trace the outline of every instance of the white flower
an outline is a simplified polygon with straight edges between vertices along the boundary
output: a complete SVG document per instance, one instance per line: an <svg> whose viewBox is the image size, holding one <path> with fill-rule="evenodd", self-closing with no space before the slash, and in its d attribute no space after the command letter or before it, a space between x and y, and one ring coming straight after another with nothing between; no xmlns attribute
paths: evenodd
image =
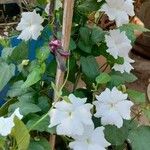
<svg viewBox="0 0 150 150"><path fill-rule="evenodd" d="M55 10L59 10L59 8L62 8L62 4L61 0L56 0L55 9ZM50 3L48 3L45 8L45 12L49 15L49 11Z"/></svg>
<svg viewBox="0 0 150 150"><path fill-rule="evenodd" d="M124 31L122 32L118 29L114 30L111 30L109 31L110 35L105 35L105 38L106 44L108 48L106 51L110 54L116 59L119 57L117 56L124 57L128 56L128 54L132 47L131 44L131 42L126 35Z"/></svg>
<svg viewBox="0 0 150 150"><path fill-rule="evenodd" d="M99 127L95 129L94 130L94 125L90 125L92 126L87 126L86 125L85 130L82 136L80 136L74 137L75 141L71 142L69 145L70 148L74 150L106 150L105 148L109 146L110 144L111 143L107 142L104 136L104 131L103 133L104 127Z"/></svg>
<svg viewBox="0 0 150 150"><path fill-rule="evenodd" d="M44 19L38 14L37 14L35 10L32 12L24 12L23 11L21 20L16 29L19 31L22 31L20 35L19 34L18 39L21 39L26 41L30 39L31 38L35 40L38 40L36 39L40 36L42 29L43 31L43 26L41 24L43 23Z"/></svg>
<svg viewBox="0 0 150 150"><path fill-rule="evenodd" d="M124 63L122 64L114 64L113 69L116 71L120 71L118 72L124 73L125 72L130 73L132 69L134 69L132 65L130 64L135 62L133 61L135 60L130 59L129 57L125 57L124 59Z"/></svg>
<svg viewBox="0 0 150 150"><path fill-rule="evenodd" d="M131 113L130 109L133 104L132 102L127 100L128 95L126 94L124 94L115 87L112 90L108 89L108 88L98 96L96 96L96 97L98 101L95 101L94 104L96 107L96 111L95 117L101 117L101 121L102 125L106 125L110 124L111 125L115 125L119 128L123 126L123 119L129 120L130 118L131 120L130 111Z"/></svg>
<svg viewBox="0 0 150 150"><path fill-rule="evenodd" d="M92 119L92 115L90 111L93 106L92 104L85 104L86 102L86 98L78 98L76 97L72 94L70 94L69 97L70 103L63 100L63 101L58 102L53 106L56 108L51 110L53 111L50 111L50 128L54 126L57 126L56 129L57 134L60 135L66 135L70 136L77 135L82 135L84 131L84 126L82 125L89 125L93 124Z"/></svg>
<svg viewBox="0 0 150 150"><path fill-rule="evenodd" d="M102 7L100 10L100 11L104 11L108 16L111 21L115 20L116 22L116 24L118 27L124 24L130 23L129 22L129 16L133 16L135 15L134 11L133 0L106 0L106 2Z"/></svg>
<svg viewBox="0 0 150 150"><path fill-rule="evenodd" d="M0 135L5 136L9 135L10 134L13 127L15 126L14 121L14 117L16 116L20 119L22 119L24 117L20 114L19 109L18 107L11 116L6 118L2 117L0 117Z"/></svg>

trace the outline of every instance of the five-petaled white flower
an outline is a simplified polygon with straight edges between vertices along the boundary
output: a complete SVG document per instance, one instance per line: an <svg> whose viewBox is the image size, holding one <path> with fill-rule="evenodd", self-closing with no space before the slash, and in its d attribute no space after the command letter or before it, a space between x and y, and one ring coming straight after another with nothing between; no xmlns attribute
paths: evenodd
<svg viewBox="0 0 150 150"><path fill-rule="evenodd" d="M78 136L74 137L74 141L69 144L69 147L74 150L106 150L106 146L107 148L110 144L111 143L107 142L104 136L104 131L103 133L104 127L99 127L95 129L94 130L94 125L90 125L92 126L85 126L85 130L82 136Z"/></svg>
<svg viewBox="0 0 150 150"><path fill-rule="evenodd" d="M134 11L133 0L106 0L106 2L102 7L100 10L100 11L104 11L108 16L111 21L115 20L116 22L116 24L118 27L124 24L130 23L129 22L129 16L133 16L135 15Z"/></svg>
<svg viewBox="0 0 150 150"><path fill-rule="evenodd" d="M125 57L124 59L124 63L122 64L114 64L113 69L116 71L120 71L118 72L124 73L125 72L130 73L132 69L134 69L132 65L130 64L135 62L133 61L135 60L130 59L129 57Z"/></svg>
<svg viewBox="0 0 150 150"><path fill-rule="evenodd" d="M54 105L55 108L50 111L50 128L56 126L56 131L58 135L66 135L71 136L78 135L82 135L84 131L84 125L89 125L93 124L92 117L92 115L90 111L93 106L92 104L85 104L87 99L85 98L81 98L83 99L74 96L73 94L70 94L68 98L69 98L70 102L66 102L65 100L58 102Z"/></svg>
<svg viewBox="0 0 150 150"><path fill-rule="evenodd" d="M19 109L18 107L11 116L6 118L2 117L0 117L0 135L5 136L9 135L10 134L12 129L15 125L14 122L14 118L15 116L19 118L20 119L22 119L24 117L20 114Z"/></svg>
<svg viewBox="0 0 150 150"><path fill-rule="evenodd" d="M55 10L60 10L58 9L62 8L62 4L61 0L56 0L55 6ZM49 15L49 13L50 3L48 3L45 8L45 12Z"/></svg>
<svg viewBox="0 0 150 150"><path fill-rule="evenodd" d="M132 46L131 47L131 42L126 35L124 31L122 32L118 29L114 30L110 30L109 33L110 33L109 35L105 35L106 44L108 48L106 51L110 54L116 59L120 56L121 57L127 57L130 50L131 50Z"/></svg>
<svg viewBox="0 0 150 150"><path fill-rule="evenodd" d="M101 117L101 121L102 125L106 125L110 124L111 125L115 125L119 128L123 126L123 119L129 120L130 119L131 119L130 113L131 113L130 109L133 104L131 101L127 100L128 95L126 94L124 94L115 87L112 90L108 89L108 88L98 96L96 96L96 97L98 101L95 101L94 104L96 107L96 112L95 117Z"/></svg>
<svg viewBox="0 0 150 150"><path fill-rule="evenodd" d="M32 12L24 12L23 11L21 20L16 29L19 31L22 31L20 35L19 34L18 39L21 39L26 41L30 39L31 38L35 40L38 40L36 39L40 36L42 29L43 31L43 26L41 24L43 23L44 19L38 14L37 14L35 10Z"/></svg>

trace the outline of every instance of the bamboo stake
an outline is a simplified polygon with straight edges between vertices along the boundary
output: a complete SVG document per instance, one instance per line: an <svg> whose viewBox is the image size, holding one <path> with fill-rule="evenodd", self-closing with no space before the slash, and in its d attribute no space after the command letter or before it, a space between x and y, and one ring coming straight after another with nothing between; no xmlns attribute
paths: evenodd
<svg viewBox="0 0 150 150"><path fill-rule="evenodd" d="M62 36L62 45L64 50L68 51L70 40L71 30L72 24L73 10L74 4L74 0L64 0L64 8L63 21ZM61 69L57 67L56 78L56 83L55 81L56 87L59 90L61 87L64 81L64 72L61 71L63 70L59 70ZM55 135L52 135L50 141L52 148L52 150L56 149L55 148L56 135L55 137ZM54 102L57 101L57 96L55 92L54 95ZM63 57L62 59L64 59Z"/></svg>

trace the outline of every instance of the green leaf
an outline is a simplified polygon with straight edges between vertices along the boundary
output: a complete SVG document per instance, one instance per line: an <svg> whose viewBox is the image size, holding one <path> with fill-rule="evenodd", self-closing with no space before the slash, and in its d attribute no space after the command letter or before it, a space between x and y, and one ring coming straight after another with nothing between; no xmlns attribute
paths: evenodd
<svg viewBox="0 0 150 150"><path fill-rule="evenodd" d="M126 73L123 73L123 74L119 72L114 71L109 75L111 76L111 80L109 84L110 87L118 86L122 84L125 84L126 82L129 83L133 82L137 80L137 77L131 73L130 74Z"/></svg>
<svg viewBox="0 0 150 150"><path fill-rule="evenodd" d="M5 147L6 137L4 137L0 136L0 149L5 150L4 145Z"/></svg>
<svg viewBox="0 0 150 150"><path fill-rule="evenodd" d="M51 150L51 148L50 144L46 139L42 138L40 139L39 139L36 141L32 140L29 146L29 149L27 150Z"/></svg>
<svg viewBox="0 0 150 150"><path fill-rule="evenodd" d="M13 111L17 108L20 108L20 113L24 116L29 115L27 114L39 112L42 110L35 104L23 102L18 102L13 104L9 107L9 112L15 112Z"/></svg>
<svg viewBox="0 0 150 150"><path fill-rule="evenodd" d="M4 62L0 62L0 74L1 72L0 77L0 92L4 87L15 74L15 65L13 64L8 65L8 64Z"/></svg>
<svg viewBox="0 0 150 150"><path fill-rule="evenodd" d="M55 77L56 73L57 65L57 63L55 59L53 60L48 64L47 69L47 74L52 77Z"/></svg>
<svg viewBox="0 0 150 150"><path fill-rule="evenodd" d="M136 35L135 37L134 31L136 31L136 30L140 32L149 32L150 30L147 29L137 24L136 24L128 23L130 24L126 24L118 28L122 31L125 31L127 36L128 36L128 37L132 42L133 43L136 39Z"/></svg>
<svg viewBox="0 0 150 150"><path fill-rule="evenodd" d="M110 75L106 73L101 73L100 75L96 77L96 80L97 84L104 84L108 83L111 79Z"/></svg>
<svg viewBox="0 0 150 150"><path fill-rule="evenodd" d="M131 74L127 73L122 73L124 74L121 74L125 81L129 83L131 83L137 80L137 78L134 74L130 73Z"/></svg>
<svg viewBox="0 0 150 150"><path fill-rule="evenodd" d="M15 126L12 130L12 134L11 132L12 135L16 140L18 148L18 150L27 150L30 142L30 135L28 130L23 122L16 117L14 119Z"/></svg>
<svg viewBox="0 0 150 150"><path fill-rule="evenodd" d="M7 101L0 107L0 116L6 116L4 115L8 114L8 109L10 105L14 104L17 100L15 99L11 99Z"/></svg>
<svg viewBox="0 0 150 150"><path fill-rule="evenodd" d="M27 88L20 88L24 83L25 82L21 80L16 82L9 88L11 89L7 92L7 96L9 97L13 97L20 96L26 93L31 89Z"/></svg>
<svg viewBox="0 0 150 150"><path fill-rule="evenodd" d="M2 51L1 57L6 61L8 60L8 59L11 55L14 49L15 48L4 48Z"/></svg>
<svg viewBox="0 0 150 150"><path fill-rule="evenodd" d="M39 81L40 81L42 76L41 73L41 68L39 67L38 67L34 68L34 70L28 75L27 79L21 87L22 89L27 88L33 85Z"/></svg>
<svg viewBox="0 0 150 150"><path fill-rule="evenodd" d="M49 99L49 98L45 96L42 96L38 98L38 104L37 104L40 109L41 107L42 112L46 113L46 111L47 113L50 108Z"/></svg>
<svg viewBox="0 0 150 150"><path fill-rule="evenodd" d="M150 148L150 141L149 143L150 137L150 127L148 126L141 126L137 128L136 129L131 131L128 138L132 147L132 150L149 150Z"/></svg>
<svg viewBox="0 0 150 150"><path fill-rule="evenodd" d="M142 103L146 102L146 97L145 93L144 93L137 91L129 89L128 88L127 93L128 95L131 100L135 103Z"/></svg>
<svg viewBox="0 0 150 150"><path fill-rule="evenodd" d="M43 46L43 47L37 50L36 57L39 61L39 62L43 62L49 57L50 51L49 47L47 46Z"/></svg>
<svg viewBox="0 0 150 150"><path fill-rule="evenodd" d="M86 57L81 57L80 62L81 62L82 72L90 79L95 81L96 76L99 74L98 65L95 58L96 57L90 56Z"/></svg>
<svg viewBox="0 0 150 150"><path fill-rule="evenodd" d="M85 14L89 14L90 12L97 11L97 10L101 8L99 7L103 4L104 0L101 1L103 2L98 3L97 0L88 0L84 1L81 5L78 6L79 11Z"/></svg>
<svg viewBox="0 0 150 150"><path fill-rule="evenodd" d="M125 83L124 78L122 78L122 76L117 75L113 74L115 75L111 75L111 80L109 84L109 85L111 88L115 86L118 86Z"/></svg>
<svg viewBox="0 0 150 150"><path fill-rule="evenodd" d="M36 0L39 5L43 5L47 4L47 0Z"/></svg>
<svg viewBox="0 0 150 150"><path fill-rule="evenodd" d="M90 29L87 27L81 27L80 30L80 39L78 43L78 47L83 51L87 53L91 53L92 47L91 38L90 40L91 34L91 29Z"/></svg>
<svg viewBox="0 0 150 150"><path fill-rule="evenodd" d="M28 47L27 43L25 43L24 41L22 42L17 46L15 47L10 57L10 58L13 62L17 62L19 65L22 61L23 60L28 58Z"/></svg>
<svg viewBox="0 0 150 150"><path fill-rule="evenodd" d="M122 145L128 136L128 129L124 128L126 127L118 128L115 126L107 125L109 126L106 126L104 131L106 138L108 141L109 142L113 145Z"/></svg>
<svg viewBox="0 0 150 150"><path fill-rule="evenodd" d="M76 49L76 43L75 42L71 37L70 41L69 50L71 51L75 49Z"/></svg>
<svg viewBox="0 0 150 150"><path fill-rule="evenodd" d="M49 117L50 116L48 116L35 126L33 127L33 125L43 117L41 116L39 116L34 114L27 123L26 125L29 130L30 128L32 132L33 131L45 132L43 131L48 132L49 128L48 127L50 123L49 120L50 120ZM33 128L31 129L32 126Z"/></svg>
<svg viewBox="0 0 150 150"><path fill-rule="evenodd" d="M18 99L19 101L25 103L23 102L28 103L34 103L34 94L36 93L32 92L27 92L29 93L26 93L18 97Z"/></svg>
<svg viewBox="0 0 150 150"><path fill-rule="evenodd" d="M99 43L104 40L104 38L105 32L99 27L96 26L92 28L92 32L91 37L92 41L96 44Z"/></svg>

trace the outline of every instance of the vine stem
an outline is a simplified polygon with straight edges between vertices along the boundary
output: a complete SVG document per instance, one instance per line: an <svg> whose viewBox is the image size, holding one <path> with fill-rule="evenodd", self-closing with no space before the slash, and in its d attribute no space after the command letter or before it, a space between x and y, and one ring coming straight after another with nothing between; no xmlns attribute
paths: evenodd
<svg viewBox="0 0 150 150"><path fill-rule="evenodd" d="M74 0L64 0L64 6L63 19L62 36L62 45L64 50L68 51L69 46L70 42L71 29L72 25L73 10L74 4ZM65 78L65 82L64 83L64 78L65 72L62 71L58 66L57 64L56 80L55 83L57 89L60 90L61 90L64 85L65 85L66 81L66 80ZM52 149L53 150L55 150L56 136L57 135L52 135L50 138L50 142ZM57 101L58 97L57 99L57 94L54 90L54 104L56 100ZM67 74L66 78L67 78L68 76ZM64 59L63 56L62 59ZM66 63L66 60L65 61Z"/></svg>

